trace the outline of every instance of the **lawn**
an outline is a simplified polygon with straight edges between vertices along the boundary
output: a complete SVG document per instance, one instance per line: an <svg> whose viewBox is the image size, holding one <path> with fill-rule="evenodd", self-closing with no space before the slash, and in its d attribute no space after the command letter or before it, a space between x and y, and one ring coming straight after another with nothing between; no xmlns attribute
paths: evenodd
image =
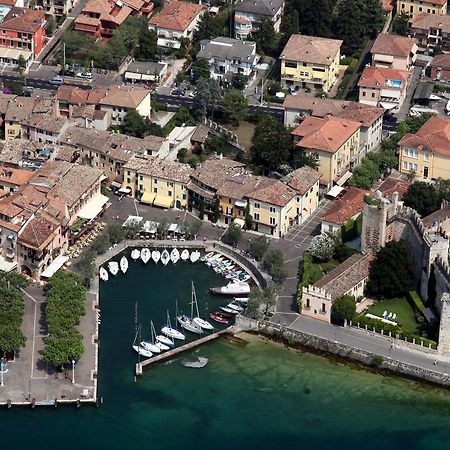
<svg viewBox="0 0 450 450"><path fill-rule="evenodd" d="M407 299L403 297L399 298L389 299L378 301L368 308L369 313L382 317L384 311L395 313L398 315L395 320L401 327L415 334L418 330L418 324L416 321L414 312Z"/></svg>

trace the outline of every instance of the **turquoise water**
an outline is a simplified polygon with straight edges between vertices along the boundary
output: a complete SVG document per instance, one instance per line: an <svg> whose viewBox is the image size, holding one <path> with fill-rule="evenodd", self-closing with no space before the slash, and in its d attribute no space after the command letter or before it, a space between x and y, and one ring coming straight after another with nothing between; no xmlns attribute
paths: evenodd
<svg viewBox="0 0 450 450"><path fill-rule="evenodd" d="M176 297L181 309L185 309L190 297L190 280L194 280L202 307L222 304L220 298L209 296L207 290L209 286L221 284L223 280L203 265L179 262L175 268L132 263L128 274L101 285L100 393L105 402L98 408L83 407L78 410L72 407L0 410L1 444L4 449L45 449L56 446L68 449L231 449L336 449L353 447L369 449L442 449L450 447L450 392L398 378L379 375L317 356L297 351L251 336L248 343L221 340L145 370L142 378L134 380L135 353L130 349L135 329L135 302L138 302L139 319L143 325L153 319L157 328L164 323L167 307L174 316ZM208 365L201 369L185 368L181 362L197 356L209 357Z"/></svg>

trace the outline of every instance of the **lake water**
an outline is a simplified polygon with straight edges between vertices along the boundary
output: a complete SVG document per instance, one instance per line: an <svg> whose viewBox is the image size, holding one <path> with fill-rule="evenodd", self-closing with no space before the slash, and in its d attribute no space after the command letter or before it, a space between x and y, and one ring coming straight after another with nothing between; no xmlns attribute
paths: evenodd
<svg viewBox="0 0 450 450"><path fill-rule="evenodd" d="M450 447L450 392L399 378L384 376L318 356L290 349L250 335L248 343L221 340L145 370L143 378L134 379L135 353L130 349L135 333L135 303L138 302L138 316L145 329L152 318L158 329L164 324L168 307L174 317L176 298L185 312L190 298L190 281L194 280L201 306L216 307L224 301L207 293L208 286L223 284L223 279L200 263L194 264L178 262L175 267L150 264L130 263L130 271L101 286L101 321L99 395L105 400L101 407L71 407L0 410L1 445L5 449L46 449L54 447L69 449L148 449L157 450L186 449L240 449L253 450L293 448L304 449L335 449L356 447L366 449L442 449ZM209 357L208 365L200 370L184 367L182 362L196 356Z"/></svg>

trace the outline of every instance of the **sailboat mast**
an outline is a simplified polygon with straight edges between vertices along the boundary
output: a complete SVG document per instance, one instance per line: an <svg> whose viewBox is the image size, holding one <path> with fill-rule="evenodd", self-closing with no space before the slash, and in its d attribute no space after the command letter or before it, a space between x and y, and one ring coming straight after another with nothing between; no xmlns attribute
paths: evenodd
<svg viewBox="0 0 450 450"><path fill-rule="evenodd" d="M198 301L197 300L195 288L193 282L192 283L192 288L193 302L195 302L196 313L196 317L199 317Z"/></svg>

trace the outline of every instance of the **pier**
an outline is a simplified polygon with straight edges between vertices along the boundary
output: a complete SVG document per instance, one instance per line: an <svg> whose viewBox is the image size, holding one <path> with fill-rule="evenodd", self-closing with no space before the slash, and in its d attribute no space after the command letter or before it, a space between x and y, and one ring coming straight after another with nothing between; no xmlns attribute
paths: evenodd
<svg viewBox="0 0 450 450"><path fill-rule="evenodd" d="M211 334L204 337L183 345L179 347L173 349L162 353L158 355L147 359L141 362L136 364L136 375L143 375L143 368L149 366L158 362L166 360L178 355L182 353L217 339L223 335L233 333L234 328L235 327L231 326L225 329Z"/></svg>

